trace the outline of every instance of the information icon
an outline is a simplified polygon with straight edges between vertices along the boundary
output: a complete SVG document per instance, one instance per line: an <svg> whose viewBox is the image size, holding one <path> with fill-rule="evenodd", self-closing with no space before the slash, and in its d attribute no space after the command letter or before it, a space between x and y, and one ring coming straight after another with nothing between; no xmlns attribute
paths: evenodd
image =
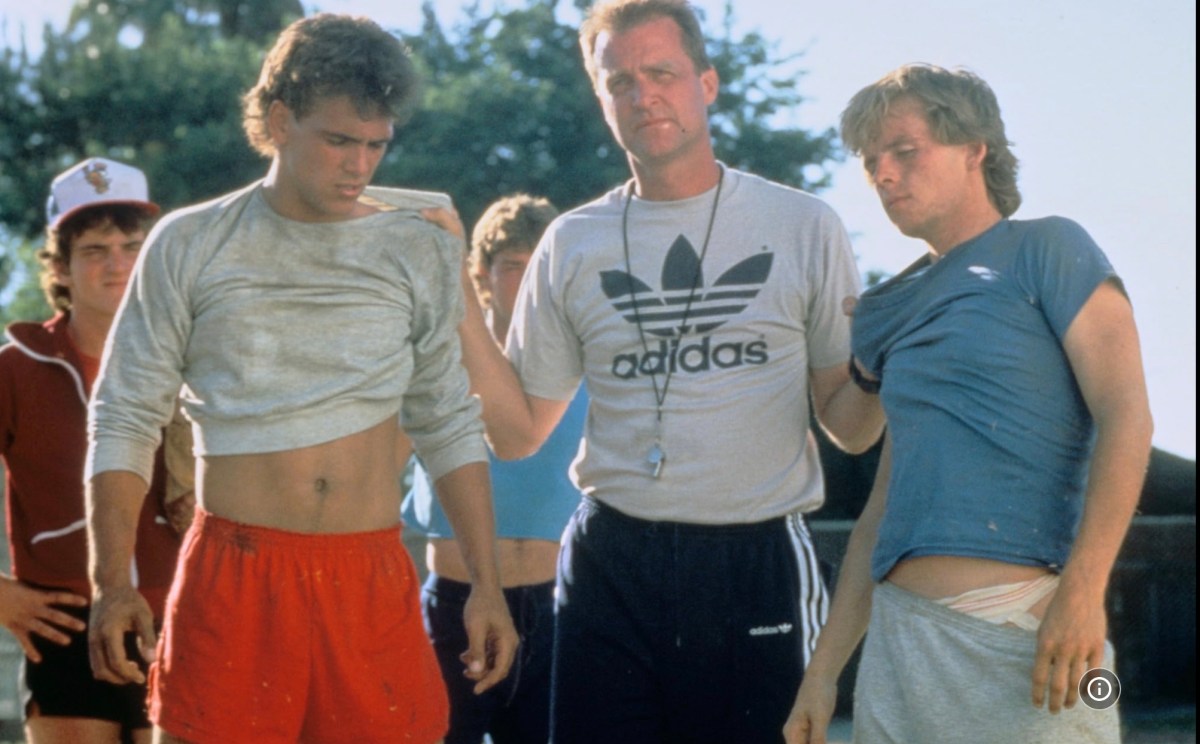
<svg viewBox="0 0 1200 744"><path fill-rule="evenodd" d="M1106 669L1100 668L1088 670L1081 678L1078 689L1080 700L1091 709L1104 710L1114 705L1120 696L1121 684L1116 674Z"/></svg>

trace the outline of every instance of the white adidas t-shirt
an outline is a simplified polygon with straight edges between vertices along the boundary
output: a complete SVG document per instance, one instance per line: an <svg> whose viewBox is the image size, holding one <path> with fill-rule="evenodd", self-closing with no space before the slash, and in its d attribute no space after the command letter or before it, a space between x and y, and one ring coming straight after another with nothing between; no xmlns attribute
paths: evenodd
<svg viewBox="0 0 1200 744"><path fill-rule="evenodd" d="M529 395L569 401L583 376L592 398L583 442L571 474L583 492L624 512L645 519L714 524L752 522L819 507L824 497L816 444L809 430L808 369L844 365L849 357L849 320L841 311L842 298L859 294L858 275L845 229L832 209L812 195L726 168L711 236L690 310L687 305L716 190L673 203L631 199L628 236L631 278L626 266L621 229L626 186L560 217L547 231L534 255L519 296L506 350ZM651 371L656 373L660 397L671 371L664 401L661 444L666 460L658 479L648 458L656 440L656 397Z"/></svg>

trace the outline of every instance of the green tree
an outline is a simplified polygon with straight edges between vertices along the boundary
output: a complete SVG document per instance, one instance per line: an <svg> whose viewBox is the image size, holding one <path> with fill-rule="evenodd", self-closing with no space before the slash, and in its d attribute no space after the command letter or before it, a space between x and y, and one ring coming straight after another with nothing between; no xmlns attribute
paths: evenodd
<svg viewBox="0 0 1200 744"><path fill-rule="evenodd" d="M300 8L298 0L79 0L66 29L43 31L44 51L36 60L16 49L0 50L0 303L0 315L29 312L28 299L38 296L30 243L43 228L45 189L55 174L85 156L103 155L133 163L147 172L153 198L169 209L215 196L262 176L266 163L247 146L241 127L240 96L254 81L265 47ZM444 28L427 3L421 30L405 37L425 71L425 105L399 134L379 173L379 182L445 191L453 195L468 226L498 196L518 190L547 195L561 207L576 206L629 177L625 159L605 125L580 58L576 29L557 20L555 0L528 0L523 8L484 12L477 3L452 28ZM728 163L801 188L818 189L825 185L823 166L838 155L832 130L814 133L776 126L777 115L803 102L796 89L795 55L782 55L759 33L735 37L728 7L720 36L710 40L710 50L723 83L710 120L718 157ZM9 284L24 281L19 293Z"/></svg>
<svg viewBox="0 0 1200 744"><path fill-rule="evenodd" d="M575 30L556 21L553 3L534 0L525 9L481 13L476 6L448 35L427 4L423 31L406 39L425 68L425 105L401 131L381 170L382 180L451 192L468 226L498 196L518 190L546 195L561 206L571 206L597 195L627 175L625 163L605 127L580 60Z"/></svg>
<svg viewBox="0 0 1200 744"><path fill-rule="evenodd" d="M46 188L55 174L86 156L106 156L135 164L147 173L153 198L168 209L215 196L261 175L264 163L247 145L241 131L239 96L254 80L264 48L260 38L272 36L301 9L297 0L256 3L152 0L83 0L75 5L65 30L44 29L42 54L34 60L23 50L5 49L0 60L0 201L0 241L9 270L0 273L0 316L25 317L36 307L38 267L24 241L36 240L45 223L44 210ZM227 33L228 28L245 29L246 35ZM240 13L241 6L258 8L255 13Z"/></svg>
<svg viewBox="0 0 1200 744"><path fill-rule="evenodd" d="M44 54L38 59L33 93L45 135L43 187L56 171L85 156L104 155L134 163L146 171L154 198L169 208L216 195L240 185L261 172L261 161L252 153L241 134L238 95L253 81L262 50L260 43L240 37L223 37L215 26L187 22L186 17L172 12L155 19L154 32L141 36L139 26L113 10L83 14L76 11L71 24L61 35L47 35ZM99 8L119 7L120 3L99 4Z"/></svg>
<svg viewBox="0 0 1200 744"><path fill-rule="evenodd" d="M74 27L98 15L112 16L119 25L136 27L150 39L174 18L185 18L190 25L214 28L225 38L243 37L262 43L269 43L280 29L291 21L305 15L300 0L81 0L74 6L69 23Z"/></svg>
<svg viewBox="0 0 1200 744"><path fill-rule="evenodd" d="M46 319L52 315L52 311L40 287L40 263L36 258L36 246L33 242L16 240L6 244L12 248L3 255L0 255L0 287L11 286L4 301L0 306L0 328L15 320L29 320L38 321Z"/></svg>
<svg viewBox="0 0 1200 744"><path fill-rule="evenodd" d="M426 3L422 30L406 39L425 67L426 105L400 133L380 172L382 180L451 192L467 225L497 196L519 190L548 196L561 207L576 206L629 177L626 160L603 120L580 56L577 29L556 19L557 0L531 0L524 9L483 12L477 4L467 9L465 19L447 32ZM709 49L723 86L709 118L717 154L724 162L797 187L815 190L828 185L823 166L839 155L832 129L817 133L773 126L778 114L803 102L796 89L795 55L781 55L761 34L733 35L731 7L727 7L720 38L709 38Z"/></svg>
<svg viewBox="0 0 1200 744"><path fill-rule="evenodd" d="M246 144L241 133L239 95L255 78L266 41L302 10L297 0L266 0L257 3L216 0L82 0L75 5L65 30L44 29L42 54L33 61L22 51L6 50L0 75L0 111L0 154L8 165L0 182L0 220L12 233L29 236L41 230L43 192L52 175L85 156L103 155L132 162L147 172L154 197L169 208L221 193L261 173L262 163Z"/></svg>
<svg viewBox="0 0 1200 744"><path fill-rule="evenodd" d="M818 132L775 126L774 122L785 112L800 106L804 99L797 89L801 73L796 68L802 53L784 54L759 32L751 32L740 38L734 36L732 2L725 7L722 36L709 41L710 55L721 82L717 100L712 109L710 124L718 157L729 164L776 181L814 192L830 186L826 165L841 157L833 128Z"/></svg>

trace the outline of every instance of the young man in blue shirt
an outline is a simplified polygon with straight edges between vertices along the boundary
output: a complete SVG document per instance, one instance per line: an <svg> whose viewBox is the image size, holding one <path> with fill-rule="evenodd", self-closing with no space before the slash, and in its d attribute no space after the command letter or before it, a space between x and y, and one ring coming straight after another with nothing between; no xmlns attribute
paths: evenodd
<svg viewBox="0 0 1200 744"><path fill-rule="evenodd" d="M1105 588L1136 505L1148 460L1152 427L1132 307L1111 265L1081 226L1059 217L1020 221L1009 219L1020 203L1015 166L995 96L985 82L969 72L910 64L857 93L842 116L842 138L859 156L888 216L903 234L925 240L930 252L899 275L862 295L854 315L854 370L864 388L880 392L890 428L875 487L849 542L829 618L784 731L789 744L824 742L841 670L866 632L855 696L854 727L857 741L986 742L1117 742L1120 734L1116 711L1078 706L1077 686L1088 670L1113 667L1112 648L1106 641Z"/></svg>

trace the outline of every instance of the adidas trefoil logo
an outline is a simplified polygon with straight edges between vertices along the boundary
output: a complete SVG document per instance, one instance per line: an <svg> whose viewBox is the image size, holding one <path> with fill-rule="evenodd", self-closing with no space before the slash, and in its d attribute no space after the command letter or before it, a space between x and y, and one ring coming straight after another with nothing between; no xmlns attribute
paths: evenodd
<svg viewBox="0 0 1200 744"><path fill-rule="evenodd" d="M646 333L663 338L677 338L689 333L707 333L721 326L731 317L743 311L757 295L770 273L774 253L761 253L742 260L719 276L711 287L706 289L699 258L690 242L680 234L671 247L664 262L661 279L662 292L657 293L645 282L622 270L601 271L600 275L602 290L628 323L635 324L639 316ZM687 314L688 326L683 323L694 280L696 295Z"/></svg>
<svg viewBox="0 0 1200 744"><path fill-rule="evenodd" d="M794 628L793 624L785 622L777 625L769 626L760 626L749 629L749 635L753 637L771 635L789 634Z"/></svg>
<svg viewBox="0 0 1200 744"><path fill-rule="evenodd" d="M600 271L602 290L628 324L641 325L648 337L658 337L657 344L614 356L611 368L613 375L622 379L675 372L702 373L716 368L726 369L767 363L768 353L766 340L715 342L709 334L743 311L759 293L770 274L774 254L766 251L742 260L726 271L709 287L705 287L700 260L691 244L681 235L673 243L665 259L660 283L662 290L656 293L647 283L623 270ZM685 343L684 337L689 334L700 335L699 339ZM688 308L694 282L695 296Z"/></svg>

